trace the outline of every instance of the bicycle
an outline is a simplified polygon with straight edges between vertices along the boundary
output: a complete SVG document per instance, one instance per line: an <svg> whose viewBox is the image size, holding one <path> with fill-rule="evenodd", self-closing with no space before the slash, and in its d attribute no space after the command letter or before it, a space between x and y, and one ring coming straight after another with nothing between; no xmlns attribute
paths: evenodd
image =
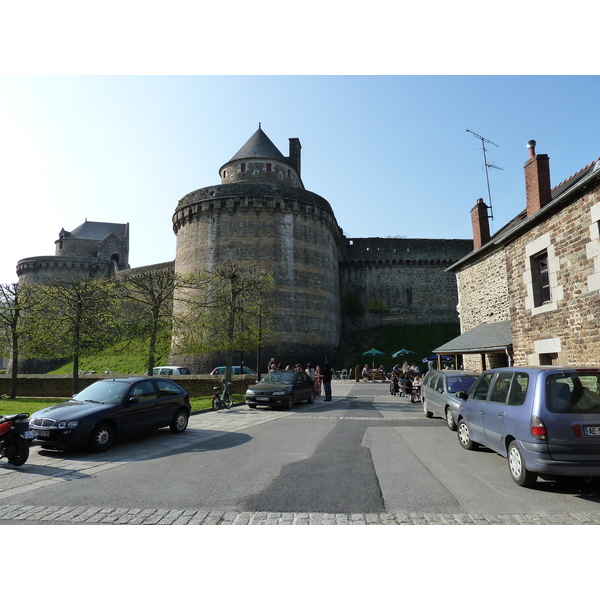
<svg viewBox="0 0 600 600"><path fill-rule="evenodd" d="M222 395L221 392L221 387L214 387L214 392L212 396L212 408L216 411L222 408L230 409L233 404L233 397L229 391L230 382L223 382Z"/></svg>

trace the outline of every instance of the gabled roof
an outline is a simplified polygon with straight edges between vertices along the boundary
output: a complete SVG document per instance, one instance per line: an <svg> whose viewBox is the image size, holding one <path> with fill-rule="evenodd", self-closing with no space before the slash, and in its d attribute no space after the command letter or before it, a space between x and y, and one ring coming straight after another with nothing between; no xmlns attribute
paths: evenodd
<svg viewBox="0 0 600 600"><path fill-rule="evenodd" d="M284 156L262 130L259 125L259 128L242 147L228 162L252 158L269 158L279 160L287 160Z"/></svg>
<svg viewBox="0 0 600 600"><path fill-rule="evenodd" d="M61 237L70 237L79 239L102 240L111 234L122 240L127 239L128 224L109 223L88 221L87 220L71 232L68 232L63 229L61 232Z"/></svg>
<svg viewBox="0 0 600 600"><path fill-rule="evenodd" d="M579 188L600 175L600 157L566 180L554 187L551 191L551 201L535 213L528 217L526 208L522 211L491 237L489 241L471 252L449 267L445 271L453 271L458 267L501 246L507 240L522 233L552 212L566 204L574 197Z"/></svg>

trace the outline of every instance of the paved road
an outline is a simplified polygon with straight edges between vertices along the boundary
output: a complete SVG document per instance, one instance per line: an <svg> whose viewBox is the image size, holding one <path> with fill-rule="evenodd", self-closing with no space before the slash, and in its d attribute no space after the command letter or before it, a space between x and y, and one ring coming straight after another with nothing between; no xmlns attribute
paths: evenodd
<svg viewBox="0 0 600 600"><path fill-rule="evenodd" d="M390 397L385 384L361 384L334 382L334 402L299 406L290 411L239 408L193 415L187 432L176 437L164 429L117 445L107 454L96 455L79 452L57 453L34 448L29 461L21 468L0 465L0 523L55 524L536 524L600 524L599 493L542 482L537 490L519 489L508 476L504 459L488 451L470 453L463 450L441 420L425 420L420 405L407 404ZM215 467L216 456L227 471ZM272 448L285 448L285 452L274 453ZM273 457L266 465L264 456Z"/></svg>

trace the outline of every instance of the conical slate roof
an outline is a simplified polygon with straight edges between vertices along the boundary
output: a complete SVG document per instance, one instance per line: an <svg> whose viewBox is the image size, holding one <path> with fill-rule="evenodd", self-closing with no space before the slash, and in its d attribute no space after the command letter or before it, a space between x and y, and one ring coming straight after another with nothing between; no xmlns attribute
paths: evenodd
<svg viewBox="0 0 600 600"><path fill-rule="evenodd" d="M244 159L253 158L268 158L280 160L286 160L284 156L262 130L259 125L258 129L234 156L228 162Z"/></svg>

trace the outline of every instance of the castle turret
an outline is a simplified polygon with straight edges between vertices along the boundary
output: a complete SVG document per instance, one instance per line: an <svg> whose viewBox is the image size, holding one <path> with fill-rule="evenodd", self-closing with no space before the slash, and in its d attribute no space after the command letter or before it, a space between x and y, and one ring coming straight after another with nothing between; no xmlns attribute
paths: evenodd
<svg viewBox="0 0 600 600"><path fill-rule="evenodd" d="M341 233L330 205L324 198L306 190L300 178L300 143L295 137L290 142L290 158L285 158L260 127L231 159L220 168L221 184L200 189L185 196L179 202L173 218L173 225L177 238L175 272L188 275L198 269L211 269L225 261L254 262L274 273L276 288L276 320L272 346L264 350L282 361L303 362L332 359L339 342L341 326L339 280L339 251ZM205 372L215 366L209 356L172 356L173 360L191 367L195 372Z"/></svg>

